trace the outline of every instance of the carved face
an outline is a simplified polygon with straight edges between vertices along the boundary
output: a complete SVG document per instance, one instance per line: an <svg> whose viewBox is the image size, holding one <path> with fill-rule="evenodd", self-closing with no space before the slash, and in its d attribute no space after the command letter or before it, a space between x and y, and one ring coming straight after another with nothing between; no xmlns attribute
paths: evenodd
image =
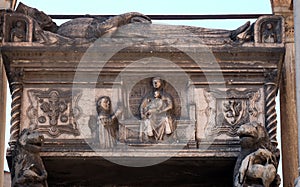
<svg viewBox="0 0 300 187"><path fill-rule="evenodd" d="M161 96L160 92L159 91L155 91L154 94L155 99L156 98L160 98Z"/></svg>
<svg viewBox="0 0 300 187"><path fill-rule="evenodd" d="M160 88L162 84L162 83L161 79L157 78L154 78L152 81L153 87L156 89Z"/></svg>
<svg viewBox="0 0 300 187"><path fill-rule="evenodd" d="M267 29L270 30L273 28L272 24L270 23L269 22L266 26Z"/></svg>
<svg viewBox="0 0 300 187"><path fill-rule="evenodd" d="M37 131L33 131L28 129L24 129L21 134L19 140L18 140L21 146L26 150L30 152L38 152L40 151L42 146L44 142L44 136Z"/></svg>
<svg viewBox="0 0 300 187"><path fill-rule="evenodd" d="M100 105L104 111L110 111L111 103L109 99L105 97L100 100Z"/></svg>
<svg viewBox="0 0 300 187"><path fill-rule="evenodd" d="M240 137L240 141L241 147L246 148L252 148L261 144L265 143L266 140L267 142L268 135L264 127L260 124L253 122L251 123L247 123L240 126L237 132L238 136Z"/></svg>

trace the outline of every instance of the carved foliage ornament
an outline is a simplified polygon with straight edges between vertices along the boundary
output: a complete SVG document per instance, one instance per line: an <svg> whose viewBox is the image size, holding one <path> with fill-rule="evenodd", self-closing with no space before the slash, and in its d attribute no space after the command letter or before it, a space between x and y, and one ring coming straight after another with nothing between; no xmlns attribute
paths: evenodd
<svg viewBox="0 0 300 187"><path fill-rule="evenodd" d="M82 112L80 107L78 106L78 102L81 95L79 92L73 92L73 99L72 96L72 91L65 91L53 89L49 89L48 91L32 90L28 90L28 96L31 104L27 110L27 114L30 120L30 126L34 129L38 128L40 132L46 133L52 137L56 137L63 133L71 134L75 135L79 135L79 131L77 125L77 120Z"/></svg>
<svg viewBox="0 0 300 187"><path fill-rule="evenodd" d="M249 89L244 91L239 91L234 89L230 89L225 92L219 90L209 91L204 91L205 99L208 104L206 111L207 120L206 124L205 133L209 136L217 136L223 134L233 137L237 136L237 131L241 124L249 122L253 120L257 120L259 112L256 105L260 98L260 91L256 90Z"/></svg>

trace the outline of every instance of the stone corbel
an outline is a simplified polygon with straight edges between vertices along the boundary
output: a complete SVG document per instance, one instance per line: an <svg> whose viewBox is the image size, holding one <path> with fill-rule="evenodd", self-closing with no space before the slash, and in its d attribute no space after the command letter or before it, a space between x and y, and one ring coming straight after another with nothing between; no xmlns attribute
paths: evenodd
<svg viewBox="0 0 300 187"><path fill-rule="evenodd" d="M279 151L276 147L272 145L267 129L261 124L256 122L249 122L251 123L246 123L240 126L237 132L240 138L241 150L236 163L234 170L234 177L233 179L234 187L250 186L263 187L278 187L281 181L280 177L277 173L277 171L279 160Z"/></svg>

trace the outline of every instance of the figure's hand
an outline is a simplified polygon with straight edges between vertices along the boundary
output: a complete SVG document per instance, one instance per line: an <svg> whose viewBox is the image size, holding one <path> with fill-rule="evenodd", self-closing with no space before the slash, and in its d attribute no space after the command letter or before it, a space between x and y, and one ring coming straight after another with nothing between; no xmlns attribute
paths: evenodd
<svg viewBox="0 0 300 187"><path fill-rule="evenodd" d="M45 173L41 175L36 177L36 180L39 181L45 181L43 180L47 179L47 173L43 172Z"/></svg>
<svg viewBox="0 0 300 187"><path fill-rule="evenodd" d="M23 175L25 178L37 178L38 176L39 175L35 172L29 169L25 169L27 170L24 170Z"/></svg>
<svg viewBox="0 0 300 187"><path fill-rule="evenodd" d="M101 124L102 122L104 126L111 124L112 120L109 118L102 118L101 120Z"/></svg>
<svg viewBox="0 0 300 187"><path fill-rule="evenodd" d="M116 117L117 116L123 113L124 108L122 104L120 103L117 104L117 109L115 113Z"/></svg>

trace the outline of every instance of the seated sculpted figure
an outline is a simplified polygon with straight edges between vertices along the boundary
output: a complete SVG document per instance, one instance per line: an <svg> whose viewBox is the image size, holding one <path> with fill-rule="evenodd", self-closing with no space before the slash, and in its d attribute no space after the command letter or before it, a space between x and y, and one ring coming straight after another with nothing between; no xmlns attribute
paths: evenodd
<svg viewBox="0 0 300 187"><path fill-rule="evenodd" d="M24 23L20 22L22 21L18 21L15 23L15 27L11 30L11 42L25 42L26 38L25 28Z"/></svg>
<svg viewBox="0 0 300 187"><path fill-rule="evenodd" d="M140 107L140 111L142 122L140 126L140 140L143 140L144 135L146 140L150 137L152 137L156 140L163 140L165 134L169 135L175 130L174 120L172 116L172 111L174 106L173 99L170 95L163 91L162 86L163 82L158 76L152 79L153 88L154 88L153 92L148 94L142 101Z"/></svg>

